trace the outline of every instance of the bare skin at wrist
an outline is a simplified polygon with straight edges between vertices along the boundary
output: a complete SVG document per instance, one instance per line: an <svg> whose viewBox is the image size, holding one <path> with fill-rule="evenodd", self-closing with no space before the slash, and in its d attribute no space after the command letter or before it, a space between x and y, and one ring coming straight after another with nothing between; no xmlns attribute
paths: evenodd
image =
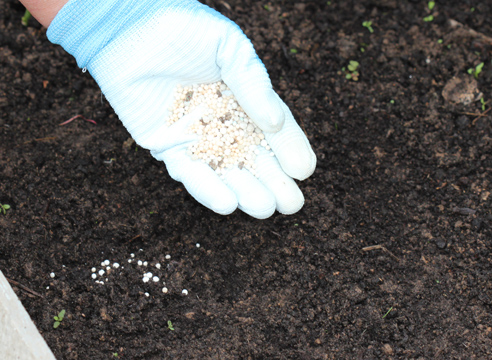
<svg viewBox="0 0 492 360"><path fill-rule="evenodd" d="M48 28L50 24L59 11L69 0L20 0L21 3L27 8L34 18L36 18L44 27Z"/></svg>

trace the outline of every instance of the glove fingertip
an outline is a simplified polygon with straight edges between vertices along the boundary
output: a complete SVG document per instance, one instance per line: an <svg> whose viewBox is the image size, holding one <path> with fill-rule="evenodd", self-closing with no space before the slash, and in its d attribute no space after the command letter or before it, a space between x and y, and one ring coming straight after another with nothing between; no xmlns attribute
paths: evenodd
<svg viewBox="0 0 492 360"><path fill-rule="evenodd" d="M273 89L269 88L260 91L252 92L247 96L243 96L239 99L238 99L241 105L248 115L259 128L264 132L275 133L282 129L285 122L285 115L281 101L282 101L274 91Z"/></svg>
<svg viewBox="0 0 492 360"><path fill-rule="evenodd" d="M209 204L201 203L216 213L223 215L228 215L232 213L237 209L238 205L236 198L234 197L221 196L221 197L215 199L211 199L208 203Z"/></svg>
<svg viewBox="0 0 492 360"><path fill-rule="evenodd" d="M301 147L292 152L288 155L287 159L280 159L283 168L286 173L293 178L302 181L306 179L312 175L315 169L317 160L315 155L313 151L310 147L306 146L307 147Z"/></svg>
<svg viewBox="0 0 492 360"><path fill-rule="evenodd" d="M293 189L291 195L291 199L288 201L281 201L277 203L277 210L282 214L287 215L291 215L298 212L303 206L305 201L304 202L304 197L302 193L299 189Z"/></svg>

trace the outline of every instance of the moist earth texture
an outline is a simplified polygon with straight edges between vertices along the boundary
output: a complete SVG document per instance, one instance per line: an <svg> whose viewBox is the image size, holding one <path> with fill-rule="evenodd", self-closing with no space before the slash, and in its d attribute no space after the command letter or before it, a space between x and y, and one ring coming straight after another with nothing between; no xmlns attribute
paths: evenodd
<svg viewBox="0 0 492 360"><path fill-rule="evenodd" d="M317 171L300 185L307 201L301 211L291 216L277 214L266 220L256 220L238 211L222 217L199 205L180 184L169 177L164 165L134 143L89 74L81 72L72 57L46 39L46 30L32 18L26 27L20 23L25 10L18 1L0 0L0 203L11 207L0 214L0 269L8 279L57 359L492 359L492 157L492 5L490 1L437 1L432 9L426 0L295 1L209 0L205 2L238 23L251 40L269 72L274 87L290 108L311 142L318 159ZM53 316L66 309L65 317L55 330ZM59 125L80 114L73 122Z"/></svg>

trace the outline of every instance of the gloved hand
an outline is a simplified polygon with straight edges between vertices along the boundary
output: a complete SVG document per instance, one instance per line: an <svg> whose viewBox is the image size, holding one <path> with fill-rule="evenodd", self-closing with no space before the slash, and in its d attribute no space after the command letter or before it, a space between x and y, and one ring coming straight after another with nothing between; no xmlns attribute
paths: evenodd
<svg viewBox="0 0 492 360"><path fill-rule="evenodd" d="M59 12L49 27L47 35L50 41L61 45L75 57L79 66L89 71L129 132L139 145L150 150L155 159L164 161L171 177L182 182L192 196L202 204L220 214L228 214L238 208L256 218L268 218L276 209L285 215L297 212L304 203L303 195L292 178L302 180L311 175L315 168L316 158L307 139L295 121L289 109L273 90L266 69L256 54L251 43L236 24L212 9L193 0L70 0ZM188 85L217 82L222 79L226 83L250 118L265 132L265 136L276 156L269 156L264 149L256 160L258 177L253 176L248 170L236 168L229 170L222 178L204 162L192 160L186 153L188 146L197 140L197 136L188 132L187 128L201 117L200 110L196 110L171 126L167 125L168 111L176 85Z"/></svg>

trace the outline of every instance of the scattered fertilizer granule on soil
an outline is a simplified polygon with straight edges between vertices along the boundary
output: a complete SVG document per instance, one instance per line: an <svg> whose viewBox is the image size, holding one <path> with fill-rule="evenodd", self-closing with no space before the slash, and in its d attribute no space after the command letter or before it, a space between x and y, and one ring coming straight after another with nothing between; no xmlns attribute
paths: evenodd
<svg viewBox="0 0 492 360"><path fill-rule="evenodd" d="M161 265L161 263L138 259L133 252L127 260L128 265L122 267L119 262L113 262L111 266L111 261L105 260L100 263L100 267L92 267L90 277L96 284L104 285L109 282L117 282L119 277L128 277L135 278L135 273L145 285L145 297L153 291L165 293L177 291L187 295L189 290L169 287L175 291L170 291L166 285L165 278L170 275L168 270L169 266ZM163 257L167 260L171 260L171 255L167 254ZM149 267L153 268L153 272L149 271ZM139 252L139 257L142 255Z"/></svg>
<svg viewBox="0 0 492 360"><path fill-rule="evenodd" d="M178 85L174 94L174 101L170 109L169 126L199 107L205 108L205 112L201 119L189 128L190 132L199 135L199 141L188 148L188 155L194 160L200 160L206 163L220 175L227 170L236 166L240 169L245 168L256 176L256 167L255 160L260 151L260 147L271 150L264 134L245 113L238 103L231 91L223 81L215 83L182 87Z"/></svg>

